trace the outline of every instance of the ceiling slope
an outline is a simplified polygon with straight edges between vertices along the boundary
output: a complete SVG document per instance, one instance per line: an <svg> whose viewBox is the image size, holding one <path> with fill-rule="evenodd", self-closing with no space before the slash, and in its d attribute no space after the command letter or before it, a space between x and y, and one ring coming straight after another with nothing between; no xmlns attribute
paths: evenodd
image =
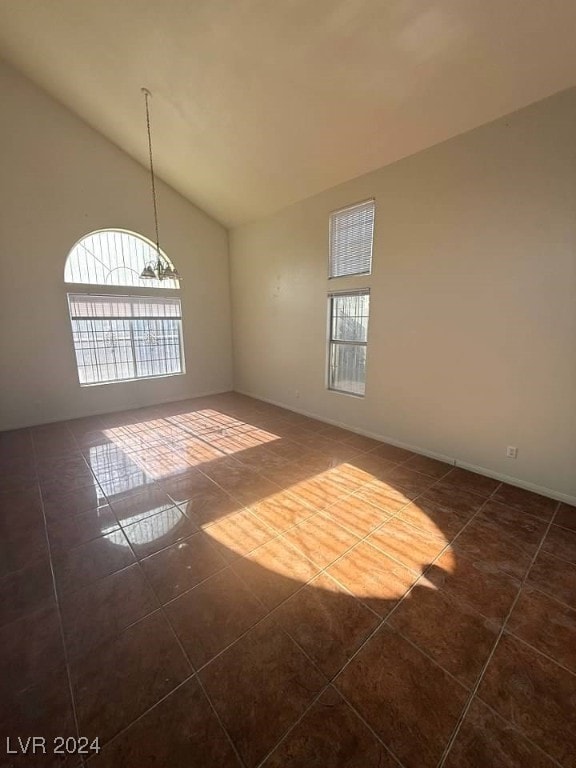
<svg viewBox="0 0 576 768"><path fill-rule="evenodd" d="M387 164L576 84L576 3L572 0L315 0L55 0L0 0L0 53L17 68L140 162L147 161L142 84L153 92L152 109L155 156L158 174L170 185L229 227L261 216L344 181Z"/></svg>

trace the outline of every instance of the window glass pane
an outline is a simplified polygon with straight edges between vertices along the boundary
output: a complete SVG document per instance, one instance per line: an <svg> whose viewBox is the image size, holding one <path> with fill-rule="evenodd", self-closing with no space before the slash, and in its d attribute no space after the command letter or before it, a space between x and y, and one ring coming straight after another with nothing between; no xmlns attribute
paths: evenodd
<svg viewBox="0 0 576 768"><path fill-rule="evenodd" d="M369 310L369 294L364 294L332 296L332 340L367 342L367 337Z"/></svg>
<svg viewBox="0 0 576 768"><path fill-rule="evenodd" d="M155 265L158 260L158 254L155 245L140 235L122 230L103 230L86 235L74 247L68 257L65 268L65 282L70 283L115 286L131 286L170 289L180 288L178 279L157 280L153 279L142 279L140 275L147 265ZM161 250L161 259L164 264L175 267Z"/></svg>
<svg viewBox="0 0 576 768"><path fill-rule="evenodd" d="M342 344L332 341L331 348L330 373L329 384L331 389L364 396L365 387L366 345Z"/></svg>
<svg viewBox="0 0 576 768"><path fill-rule="evenodd" d="M69 299L73 336L80 383L89 384L183 373L183 362L181 348L180 300L152 297L142 300L137 297L87 297L71 295ZM144 316L144 305L151 316ZM104 311L109 313L109 317L103 317Z"/></svg>

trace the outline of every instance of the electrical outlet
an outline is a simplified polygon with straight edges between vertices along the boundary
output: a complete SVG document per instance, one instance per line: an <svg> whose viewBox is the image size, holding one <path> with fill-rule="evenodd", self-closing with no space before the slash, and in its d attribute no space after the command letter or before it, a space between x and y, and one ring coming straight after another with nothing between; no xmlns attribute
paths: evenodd
<svg viewBox="0 0 576 768"><path fill-rule="evenodd" d="M299 390L295 390L295 397L298 398L300 397L300 393Z"/></svg>
<svg viewBox="0 0 576 768"><path fill-rule="evenodd" d="M518 450L517 447L513 446L508 446L506 452L506 456L509 458L516 459Z"/></svg>

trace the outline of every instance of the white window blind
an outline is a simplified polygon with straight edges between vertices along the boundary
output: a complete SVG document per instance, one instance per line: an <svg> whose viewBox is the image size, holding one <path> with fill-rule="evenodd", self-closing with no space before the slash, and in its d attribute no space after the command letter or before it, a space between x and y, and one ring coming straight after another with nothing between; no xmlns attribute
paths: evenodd
<svg viewBox="0 0 576 768"><path fill-rule="evenodd" d="M172 298L141 296L121 296L111 295L95 296L84 294L68 294L71 318L145 318L149 317L158 318L181 318L181 305L179 299Z"/></svg>
<svg viewBox="0 0 576 768"><path fill-rule="evenodd" d="M373 199L332 213L330 217L329 262L329 277L333 278L354 275L367 274L371 273L373 235L375 204Z"/></svg>
<svg viewBox="0 0 576 768"><path fill-rule="evenodd" d="M82 294L68 294L74 346L80 384L85 385L176 374L183 372L181 309L180 299L144 296L93 296Z"/></svg>

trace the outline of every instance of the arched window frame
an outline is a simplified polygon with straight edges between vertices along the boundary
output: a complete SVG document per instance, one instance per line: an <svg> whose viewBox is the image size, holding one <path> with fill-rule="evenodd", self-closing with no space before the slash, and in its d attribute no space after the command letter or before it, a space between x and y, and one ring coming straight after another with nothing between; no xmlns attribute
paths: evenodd
<svg viewBox="0 0 576 768"><path fill-rule="evenodd" d="M140 284L112 284L104 282L74 282L70 278L75 276L69 267L69 259L85 241L101 234L118 234L134 238L148 246L149 262L157 258L156 246L146 237L136 232L119 228L103 228L88 233L77 240L66 258L64 269L64 280L72 333L72 343L75 353L78 378L80 386L89 386L142 380L184 374L185 366L180 295L180 284L178 280L155 281L142 279ZM146 318L132 317L108 318L108 324L111 329L122 325L123 336L130 338L132 376L122 375L122 359L104 367L96 358L102 355L95 349L91 352L93 366L85 365L86 354L80 355L78 323L73 315L73 307L79 305L78 298L90 300L99 311L98 297L104 297L101 305L114 303L114 299L124 307L135 303L141 307L143 301L133 302L139 298L143 300L148 297L152 315ZM146 321L151 339L155 333L155 347L170 348L171 355L165 359L145 361L147 366L136 355L146 346L141 339L134 339L135 328L142 326ZM169 326L173 332L177 326L178 342L169 345L158 343L158 330ZM102 346L101 334L93 330L92 344ZM110 329L108 337L118 342L119 334ZM162 250L161 257L174 269L174 264ZM92 328L98 327L100 318L94 317ZM180 309L177 317L173 314L175 303ZM170 313L162 312L166 306L170 306ZM126 363L124 367L124 374L130 366ZM148 262L142 261L140 271Z"/></svg>

